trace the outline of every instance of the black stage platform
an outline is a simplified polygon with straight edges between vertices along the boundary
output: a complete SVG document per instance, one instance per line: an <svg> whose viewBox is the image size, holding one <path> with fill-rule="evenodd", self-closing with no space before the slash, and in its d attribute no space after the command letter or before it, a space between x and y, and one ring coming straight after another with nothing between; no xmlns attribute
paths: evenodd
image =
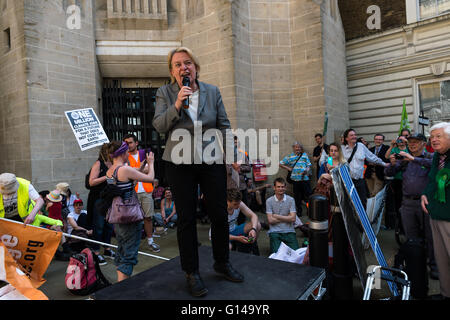
<svg viewBox="0 0 450 320"><path fill-rule="evenodd" d="M208 289L208 294L201 298L194 298L187 292L185 276L180 266L180 258L177 257L138 274L128 279L98 291L92 296L96 300L188 300L193 299L200 300L306 300L312 291L318 287L325 277L324 269L301 265L238 252L230 251L230 261L235 269L239 270L244 276L246 280L242 283L233 283L228 281L216 274L212 267L213 261L211 247L201 246L199 250L200 264L200 273L205 284Z"/></svg>

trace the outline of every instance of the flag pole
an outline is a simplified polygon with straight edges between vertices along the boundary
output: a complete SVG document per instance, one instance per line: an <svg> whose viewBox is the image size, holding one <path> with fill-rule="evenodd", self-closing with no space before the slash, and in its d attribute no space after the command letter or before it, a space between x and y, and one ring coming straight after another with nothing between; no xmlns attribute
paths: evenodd
<svg viewBox="0 0 450 320"><path fill-rule="evenodd" d="M72 238L80 240L97 244L114 248L118 249L118 246L111 244L105 243L90 239L77 236L69 234L62 232L62 233L65 237ZM21 222L16 221L4 218L0 218L0 220L3 220L15 223L24 225L24 227L28 226L32 227L39 228L51 231L60 232L58 231L31 225L27 225ZM138 254L155 258L167 261L171 259L154 255L140 251L138 251Z"/></svg>

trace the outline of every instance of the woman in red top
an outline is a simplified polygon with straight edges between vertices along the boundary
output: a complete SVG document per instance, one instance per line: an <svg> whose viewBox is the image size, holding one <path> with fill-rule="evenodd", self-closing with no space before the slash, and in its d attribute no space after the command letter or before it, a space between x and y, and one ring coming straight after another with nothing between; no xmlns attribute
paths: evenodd
<svg viewBox="0 0 450 320"><path fill-rule="evenodd" d="M56 219L62 221L64 226L64 231L66 225L63 220L61 212L62 208L62 197L59 190L54 190L47 194L46 196L47 200L49 200L46 206L46 209L48 213L48 217L54 219Z"/></svg>

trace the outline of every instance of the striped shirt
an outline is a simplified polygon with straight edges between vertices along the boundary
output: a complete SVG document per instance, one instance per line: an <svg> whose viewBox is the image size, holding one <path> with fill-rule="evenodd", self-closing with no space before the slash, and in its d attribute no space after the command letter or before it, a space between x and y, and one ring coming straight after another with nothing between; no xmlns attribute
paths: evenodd
<svg viewBox="0 0 450 320"><path fill-rule="evenodd" d="M288 155L280 161L280 164L285 165L291 167L295 166L292 171L291 175L291 179L294 181L307 181L311 178L306 174L303 175L304 172L310 169L311 165L312 165L306 153L303 153L299 159L299 155L298 155L293 152L294 153L292 153Z"/></svg>

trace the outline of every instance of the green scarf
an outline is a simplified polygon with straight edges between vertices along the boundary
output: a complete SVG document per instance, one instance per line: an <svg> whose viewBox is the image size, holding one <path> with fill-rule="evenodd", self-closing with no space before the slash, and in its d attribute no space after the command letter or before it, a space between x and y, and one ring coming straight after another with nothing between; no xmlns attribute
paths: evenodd
<svg viewBox="0 0 450 320"><path fill-rule="evenodd" d="M450 169L446 168L442 168L444 169L439 170L436 176L437 187L437 191L435 195L435 199L436 199L441 203L446 203L446 198L445 191L446 187L450 184Z"/></svg>

